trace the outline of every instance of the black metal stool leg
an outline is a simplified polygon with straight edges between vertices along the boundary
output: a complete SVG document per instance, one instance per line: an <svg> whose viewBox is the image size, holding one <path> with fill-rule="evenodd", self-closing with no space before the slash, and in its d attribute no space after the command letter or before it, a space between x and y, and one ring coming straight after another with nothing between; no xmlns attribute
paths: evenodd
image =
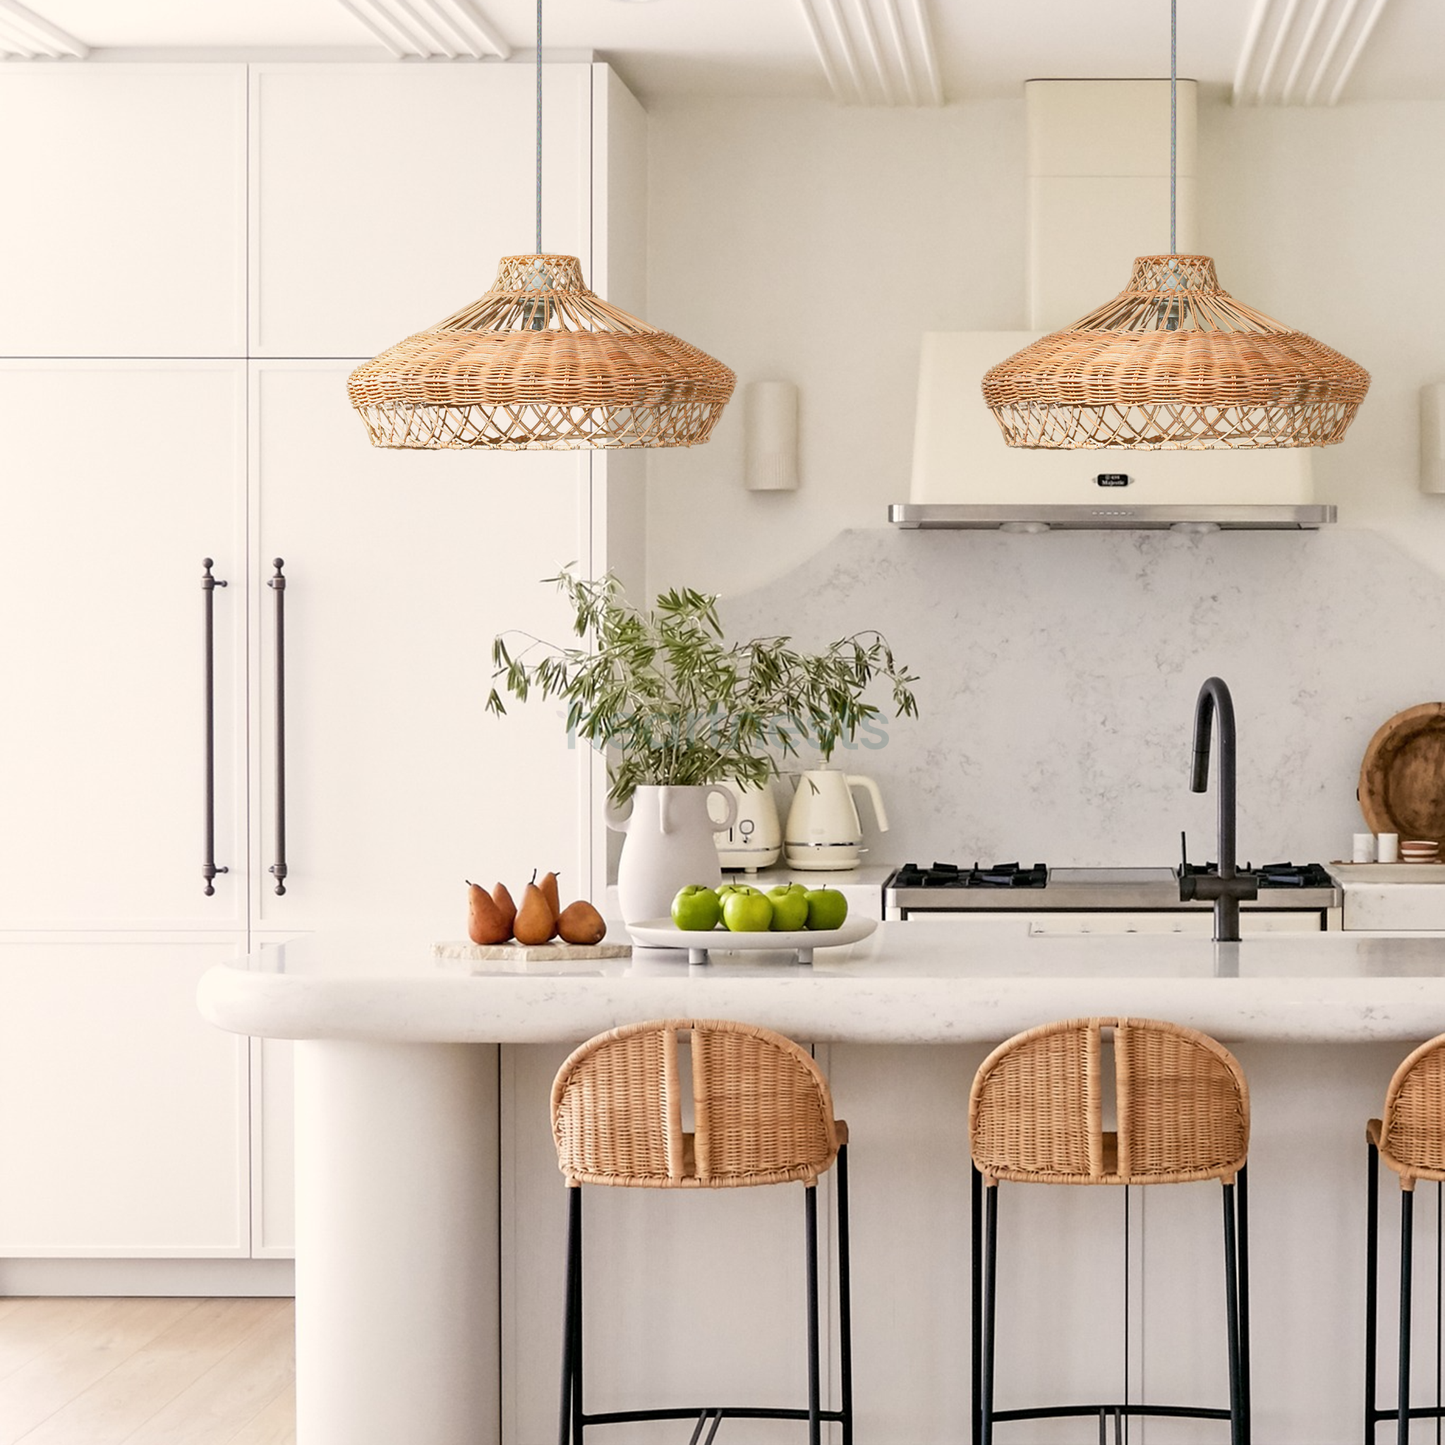
<svg viewBox="0 0 1445 1445"><path fill-rule="evenodd" d="M970 1162L971 1184L970 1210L971 1214L971 1431L972 1445L980 1445L981 1435L980 1391L981 1386L983 1290L982 1205L982 1173Z"/></svg>
<svg viewBox="0 0 1445 1445"><path fill-rule="evenodd" d="M559 1432L559 1445L572 1445L574 1423L574 1399L577 1395L575 1374L577 1366L575 1355L579 1322L577 1318L577 1283L580 1276L580 1202L581 1186L574 1186L568 1190L568 1231L564 1315L563 1359Z"/></svg>
<svg viewBox="0 0 1445 1445"><path fill-rule="evenodd" d="M1408 1445L1409 1427L1411 1333L1411 1300L1414 1190L1405 1187L1402 1180L1401 1201L1401 1261L1399 1339L1398 1429L1397 1439L1400 1445Z"/></svg>
<svg viewBox="0 0 1445 1445"><path fill-rule="evenodd" d="M1240 1377L1243 1445L1251 1445L1252 1423L1251 1352L1249 1271L1249 1242L1247 1166L1242 1166L1237 1175L1236 1196L1238 1239L1237 1244L1239 1289Z"/></svg>
<svg viewBox="0 0 1445 1445"><path fill-rule="evenodd" d="M996 1182L985 1189L985 1224L982 1325L981 1372L979 1411L979 1445L992 1445L995 1347L997 1232L997 1210L1000 1185Z"/></svg>
<svg viewBox="0 0 1445 1445"><path fill-rule="evenodd" d="M804 1189L805 1203L807 1316L808 1379L809 1401L808 1407L809 1439L810 1445L820 1445L821 1438L820 1361L819 1332L817 1232L816 1186L809 1183Z"/></svg>
<svg viewBox="0 0 1445 1445"><path fill-rule="evenodd" d="M576 1222L576 1252L577 1266L573 1283L573 1342L572 1445L582 1445L584 1425L583 1398L584 1381L583 1264L584 1257L583 1246L582 1190L580 1186L573 1191L572 1212Z"/></svg>
<svg viewBox="0 0 1445 1445"><path fill-rule="evenodd" d="M1378 1418L1377 1373L1378 1263L1378 1153L1372 1140L1367 1142L1367 1231L1364 1404L1365 1445L1374 1445L1375 1429Z"/></svg>
<svg viewBox="0 0 1445 1445"><path fill-rule="evenodd" d="M836 1165L836 1200L838 1233L840 1381L842 1424L842 1445L853 1445L853 1431L851 1292L847 1158L847 1144L839 1148Z"/></svg>
<svg viewBox="0 0 1445 1445"><path fill-rule="evenodd" d="M1222 1186L1228 1339L1231 1445L1244 1445L1242 1378L1241 1374L1239 1272L1237 1229L1236 1185L1226 1183Z"/></svg>

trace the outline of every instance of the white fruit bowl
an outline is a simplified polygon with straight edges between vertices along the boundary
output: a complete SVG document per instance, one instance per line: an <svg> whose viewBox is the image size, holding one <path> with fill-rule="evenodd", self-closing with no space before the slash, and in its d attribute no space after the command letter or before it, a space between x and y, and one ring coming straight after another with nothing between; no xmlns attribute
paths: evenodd
<svg viewBox="0 0 1445 1445"><path fill-rule="evenodd" d="M707 963L709 951L745 952L793 951L799 963L812 963L814 949L853 944L871 935L877 927L877 920L867 918L847 919L840 928L828 930L760 931L734 932L721 927L706 931L681 930L669 919L655 919L625 926L636 946L688 950L690 963Z"/></svg>

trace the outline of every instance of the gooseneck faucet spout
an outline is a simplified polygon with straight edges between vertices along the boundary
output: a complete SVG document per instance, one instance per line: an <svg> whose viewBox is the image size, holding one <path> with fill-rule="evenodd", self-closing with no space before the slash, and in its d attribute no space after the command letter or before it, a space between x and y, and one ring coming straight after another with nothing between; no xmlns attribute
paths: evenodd
<svg viewBox="0 0 1445 1445"><path fill-rule="evenodd" d="M1219 736L1217 877L1205 876L1180 877L1180 899L1212 899L1214 904L1214 937L1216 941L1238 941L1240 937L1240 901L1257 897L1257 878L1252 874L1238 875L1236 864L1236 726L1231 694L1226 684L1218 677L1210 677L1202 684L1195 709L1191 791L1201 793L1207 791L1213 725L1217 715Z"/></svg>

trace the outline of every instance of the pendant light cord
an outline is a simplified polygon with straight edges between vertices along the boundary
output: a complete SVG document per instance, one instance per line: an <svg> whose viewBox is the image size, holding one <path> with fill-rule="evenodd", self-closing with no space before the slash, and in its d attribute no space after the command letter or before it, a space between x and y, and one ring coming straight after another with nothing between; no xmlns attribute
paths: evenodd
<svg viewBox="0 0 1445 1445"><path fill-rule="evenodd" d="M542 252L542 0L538 0L538 257Z"/></svg>
<svg viewBox="0 0 1445 1445"><path fill-rule="evenodd" d="M1177 254L1177 232L1176 227L1177 193L1177 0L1171 0L1170 108L1170 239L1171 255ZM540 114L539 110L539 176L540 172Z"/></svg>

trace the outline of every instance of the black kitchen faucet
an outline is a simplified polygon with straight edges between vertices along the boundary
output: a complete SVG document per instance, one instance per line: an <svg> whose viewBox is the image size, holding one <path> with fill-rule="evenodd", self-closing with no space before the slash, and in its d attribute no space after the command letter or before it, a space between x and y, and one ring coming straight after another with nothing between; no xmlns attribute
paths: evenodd
<svg viewBox="0 0 1445 1445"><path fill-rule="evenodd" d="M1238 941L1240 937L1240 901L1258 897L1258 879L1253 873L1236 873L1236 731L1232 697L1226 684L1218 677L1209 677L1202 686L1196 702L1191 790L1197 793L1207 792L1213 718L1219 715L1218 814L1218 875L1191 875L1181 868L1179 884L1181 901L1212 900L1214 905L1214 937L1216 941Z"/></svg>

